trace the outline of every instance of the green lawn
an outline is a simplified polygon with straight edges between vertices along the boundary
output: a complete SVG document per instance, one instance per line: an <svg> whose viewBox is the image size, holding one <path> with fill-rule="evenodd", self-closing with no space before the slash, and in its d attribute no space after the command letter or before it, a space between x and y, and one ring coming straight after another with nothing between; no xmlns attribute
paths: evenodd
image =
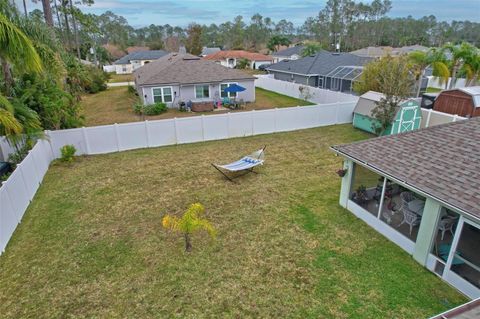
<svg viewBox="0 0 480 319"><path fill-rule="evenodd" d="M132 107L135 103L139 103L139 98L133 94L128 92L128 87L111 87L104 91L95 94L83 95L81 104L85 118L86 125L90 126L130 122L141 121L142 117L134 113ZM256 88L256 101L253 103L248 103L243 111L269 109L276 107L286 107L312 105L312 103L270 91L264 90L260 88ZM147 116L146 119L151 120L190 116L201 115L218 114L222 112L212 112L192 113L180 112L175 109L170 109L165 113L154 116Z"/></svg>
<svg viewBox="0 0 480 319"><path fill-rule="evenodd" d="M427 87L426 89L426 93L437 93L442 91L442 89L433 87Z"/></svg>
<svg viewBox="0 0 480 319"><path fill-rule="evenodd" d="M133 74L119 74L111 73L110 76L110 78L108 82L113 83L125 82L134 81L134 77Z"/></svg>
<svg viewBox="0 0 480 319"><path fill-rule="evenodd" d="M466 301L464 297L414 261L409 255L338 205L340 178L335 174L342 161L328 149L329 145L363 139L368 137L348 124L293 132L76 158L73 164L56 163L52 166L5 252L0 258L0 314L5 318L256 318L425 318ZM183 238L162 228L161 219L164 214L181 214L192 202L202 202L206 208L206 216L219 231L215 242L204 233L193 235L193 251L185 254ZM210 166L211 162L229 162L266 144L266 163L258 172L241 177L236 184L227 181Z"/></svg>

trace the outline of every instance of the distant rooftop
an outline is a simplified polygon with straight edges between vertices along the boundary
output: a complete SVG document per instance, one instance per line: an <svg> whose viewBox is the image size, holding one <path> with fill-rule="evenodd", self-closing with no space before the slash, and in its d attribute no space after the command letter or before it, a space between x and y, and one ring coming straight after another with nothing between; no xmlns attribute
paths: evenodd
<svg viewBox="0 0 480 319"><path fill-rule="evenodd" d="M240 80L254 80L254 77L240 70L227 68L216 63L216 62L203 59L197 56L187 54L171 53L163 57L152 62L147 65L140 68L134 72L137 85L181 84L207 83Z"/></svg>
<svg viewBox="0 0 480 319"><path fill-rule="evenodd" d="M218 47L203 47L201 54L201 56L205 56L215 53L219 51L221 51L222 50Z"/></svg>
<svg viewBox="0 0 480 319"><path fill-rule="evenodd" d="M272 54L272 56L281 57L288 57L293 55L297 55L301 56L304 46L302 45L298 45L282 50L281 50Z"/></svg>
<svg viewBox="0 0 480 319"><path fill-rule="evenodd" d="M250 52L242 50L226 50L224 51L219 51L215 53L206 56L205 59L210 60L214 60L216 61L230 58L243 59L241 58L247 59L251 61L270 61L274 59L270 56L254 52Z"/></svg>
<svg viewBox="0 0 480 319"><path fill-rule="evenodd" d="M114 62L114 64L128 64L133 60L155 60L168 54L168 52L163 50L149 50L145 51L139 51L133 52L125 56Z"/></svg>

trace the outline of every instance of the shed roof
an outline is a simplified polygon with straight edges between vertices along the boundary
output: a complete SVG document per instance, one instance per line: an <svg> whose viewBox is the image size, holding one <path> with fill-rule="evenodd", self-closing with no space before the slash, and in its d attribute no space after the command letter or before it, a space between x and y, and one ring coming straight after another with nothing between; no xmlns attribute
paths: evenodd
<svg viewBox="0 0 480 319"><path fill-rule="evenodd" d="M323 50L312 56L308 56L297 60L287 60L281 61L270 66L267 69L271 71L278 71L288 73L293 73L307 75L326 75L333 70L340 66L362 66L373 59L366 57L362 57L348 53L336 53Z"/></svg>
<svg viewBox="0 0 480 319"><path fill-rule="evenodd" d="M171 53L140 68L134 72L137 85L179 84L209 83L214 82L219 82L231 80L254 80L254 77L239 70L224 67L212 61L204 60L199 57L188 54Z"/></svg>
<svg viewBox="0 0 480 319"><path fill-rule="evenodd" d="M114 64L128 64L133 60L155 60L160 58L168 54L168 52L163 50L149 50L147 51L136 51L129 54L125 56L114 62Z"/></svg>
<svg viewBox="0 0 480 319"><path fill-rule="evenodd" d="M332 146L334 151L388 177L402 182L415 190L446 204L480 220L480 139L476 138L480 135L480 117L469 119L395 135L385 136L349 144Z"/></svg>
<svg viewBox="0 0 480 319"><path fill-rule="evenodd" d="M283 50L281 50L272 54L273 56L280 57L289 57L293 55L297 55L301 56L304 46L302 45L298 45L296 46L290 47Z"/></svg>
<svg viewBox="0 0 480 319"><path fill-rule="evenodd" d="M381 101L380 100L386 96L382 93L372 91L368 91L359 97L359 98L353 112L359 114L367 116L372 116L371 111L376 107L376 103ZM401 106L408 102L414 102L418 107L420 103L415 99L412 98L403 100L398 104ZM400 108L396 111L398 112Z"/></svg>
<svg viewBox="0 0 480 319"><path fill-rule="evenodd" d="M226 50L224 51L219 51L215 53L206 56L206 57L203 58L209 60L214 60L216 61L230 58L243 59L241 58L247 59L251 61L270 61L274 59L270 56L254 52L250 52L242 50Z"/></svg>

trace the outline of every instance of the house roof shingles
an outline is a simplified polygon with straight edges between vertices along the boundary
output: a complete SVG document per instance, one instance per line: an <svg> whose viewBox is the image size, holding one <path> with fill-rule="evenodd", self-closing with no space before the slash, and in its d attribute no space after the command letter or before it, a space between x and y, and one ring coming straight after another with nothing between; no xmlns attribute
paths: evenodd
<svg viewBox="0 0 480 319"><path fill-rule="evenodd" d="M137 85L179 84L187 84L204 83L219 82L235 80L254 80L254 77L239 70L227 68L220 65L213 61L205 60L189 54L185 54L171 53L140 68L134 72Z"/></svg>
<svg viewBox="0 0 480 319"><path fill-rule="evenodd" d="M376 138L344 145L331 146L334 151L379 171L414 188L450 205L480 220L480 118L477 118L455 122L401 134Z"/></svg>
<svg viewBox="0 0 480 319"><path fill-rule="evenodd" d="M271 71L277 71L289 73L293 73L307 75L325 75L339 66L362 66L371 61L371 58L361 57L348 53L334 53L323 50L312 56L308 56L297 60L281 61L270 66L267 69Z"/></svg>
<svg viewBox="0 0 480 319"><path fill-rule="evenodd" d="M251 61L271 61L274 59L270 56L254 52L250 52L242 50L226 50L224 51L219 51L215 53L205 56L204 59L217 61L230 58L243 59L241 58L247 59Z"/></svg>
<svg viewBox="0 0 480 319"><path fill-rule="evenodd" d="M128 64L133 60L155 60L160 58L168 54L168 52L163 50L149 50L147 51L136 51L129 54L125 56L114 62L114 64Z"/></svg>
<svg viewBox="0 0 480 319"><path fill-rule="evenodd" d="M293 55L298 55L300 56L304 48L305 47L301 45L297 45L274 53L271 55L278 57L289 57Z"/></svg>

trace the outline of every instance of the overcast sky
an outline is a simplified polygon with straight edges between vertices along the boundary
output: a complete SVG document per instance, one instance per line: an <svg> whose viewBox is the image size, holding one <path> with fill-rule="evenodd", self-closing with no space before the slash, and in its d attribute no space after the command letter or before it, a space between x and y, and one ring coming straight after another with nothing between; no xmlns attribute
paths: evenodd
<svg viewBox="0 0 480 319"><path fill-rule="evenodd" d="M256 13L269 17L276 21L283 19L291 20L297 26L301 26L307 17L316 15L322 8L326 0L309 1L289 0L238 0L234 1L222 0L184 0L180 1L172 0L95 0L95 4L90 7L81 6L83 11L91 13L100 14L108 10L123 16L128 20L130 25L137 27L152 24L167 24L184 26L193 21L203 24L220 23L231 20L238 15L242 15L247 22L251 16ZM410 15L416 18L433 14L440 20L450 21L455 20L467 20L480 22L480 0L392 0L394 6L388 15L392 17L405 17ZM42 7L27 1L29 10ZM22 9L22 0L15 0Z"/></svg>

